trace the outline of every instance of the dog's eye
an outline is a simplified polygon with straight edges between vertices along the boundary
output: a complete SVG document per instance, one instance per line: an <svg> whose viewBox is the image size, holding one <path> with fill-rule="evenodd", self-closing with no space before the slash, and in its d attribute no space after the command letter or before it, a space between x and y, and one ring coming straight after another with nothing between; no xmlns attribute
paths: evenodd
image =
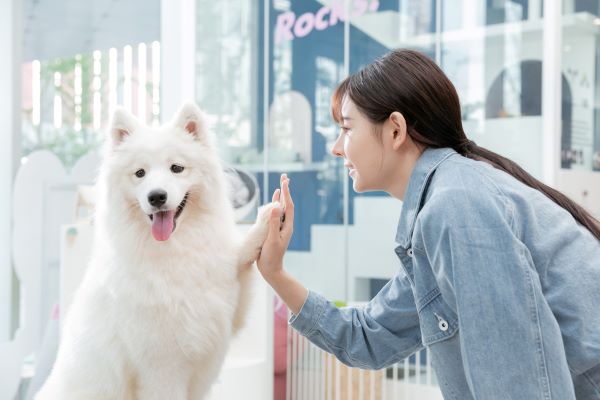
<svg viewBox="0 0 600 400"><path fill-rule="evenodd" d="M184 167L176 164L173 164L171 167L171 171L174 173L181 173L184 169Z"/></svg>
<svg viewBox="0 0 600 400"><path fill-rule="evenodd" d="M145 176L145 171L144 169L140 169L135 172L136 177L141 178Z"/></svg>

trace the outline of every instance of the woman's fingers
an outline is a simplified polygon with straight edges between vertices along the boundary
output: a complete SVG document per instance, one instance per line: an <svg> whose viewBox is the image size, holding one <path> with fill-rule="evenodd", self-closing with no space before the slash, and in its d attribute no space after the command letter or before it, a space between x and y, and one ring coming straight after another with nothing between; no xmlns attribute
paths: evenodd
<svg viewBox="0 0 600 400"><path fill-rule="evenodd" d="M287 174L283 173L285 174L281 174L280 179L280 187L283 188L283 186L284 182L288 180ZM285 199L284 197L281 201L283 208L284 212L286 208Z"/></svg>

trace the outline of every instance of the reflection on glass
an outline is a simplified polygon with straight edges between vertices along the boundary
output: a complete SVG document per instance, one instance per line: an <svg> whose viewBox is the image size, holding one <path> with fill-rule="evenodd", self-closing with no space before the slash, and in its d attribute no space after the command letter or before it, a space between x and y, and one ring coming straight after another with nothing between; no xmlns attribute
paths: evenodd
<svg viewBox="0 0 600 400"><path fill-rule="evenodd" d="M543 25L541 17L541 2L527 1L480 2L455 0L443 3L443 33L440 37L440 64L456 87L461 101L464 128L467 136L479 144L511 159L538 178L542 177L542 160L541 153L542 143L541 88ZM459 18L457 9L464 11Z"/></svg>
<svg viewBox="0 0 600 400"><path fill-rule="evenodd" d="M262 163L262 155L259 147L262 142L262 136L258 132L256 117L258 113L258 100L256 83L258 54L257 48L258 42L257 20L258 8L251 2L241 2L232 0L220 1L196 0L196 102L205 113L208 123L216 134L220 152L226 161L237 164L253 163L258 164Z"/></svg>

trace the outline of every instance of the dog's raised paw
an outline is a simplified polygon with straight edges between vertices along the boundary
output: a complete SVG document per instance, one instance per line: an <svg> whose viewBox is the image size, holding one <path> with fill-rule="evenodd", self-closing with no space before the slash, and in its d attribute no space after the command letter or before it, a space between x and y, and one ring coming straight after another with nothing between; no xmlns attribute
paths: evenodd
<svg viewBox="0 0 600 400"><path fill-rule="evenodd" d="M275 208L280 208L281 204L278 202L271 202L259 207L257 215L256 224L262 226L268 227L269 222L272 211Z"/></svg>
<svg viewBox="0 0 600 400"><path fill-rule="evenodd" d="M241 248L240 257L240 261L241 265L249 265L257 259L260 253L263 244L267 238L269 231L269 223L272 210L281 206L279 202L272 202L259 207L256 220L252 228L246 237Z"/></svg>

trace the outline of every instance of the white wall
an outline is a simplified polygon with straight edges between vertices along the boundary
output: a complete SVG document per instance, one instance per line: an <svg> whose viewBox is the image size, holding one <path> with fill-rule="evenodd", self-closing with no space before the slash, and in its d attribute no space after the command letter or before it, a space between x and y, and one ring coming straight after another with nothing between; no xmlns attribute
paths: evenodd
<svg viewBox="0 0 600 400"><path fill-rule="evenodd" d="M11 209L12 183L20 153L19 133L20 129L20 94L21 86L20 73L21 59L22 5L21 0L5 0L0 2L0 54L3 60L0 64L0 116L0 139L3 143L0 147L0 208L0 342L9 339L10 331L11 299L11 255L10 251L11 243Z"/></svg>

